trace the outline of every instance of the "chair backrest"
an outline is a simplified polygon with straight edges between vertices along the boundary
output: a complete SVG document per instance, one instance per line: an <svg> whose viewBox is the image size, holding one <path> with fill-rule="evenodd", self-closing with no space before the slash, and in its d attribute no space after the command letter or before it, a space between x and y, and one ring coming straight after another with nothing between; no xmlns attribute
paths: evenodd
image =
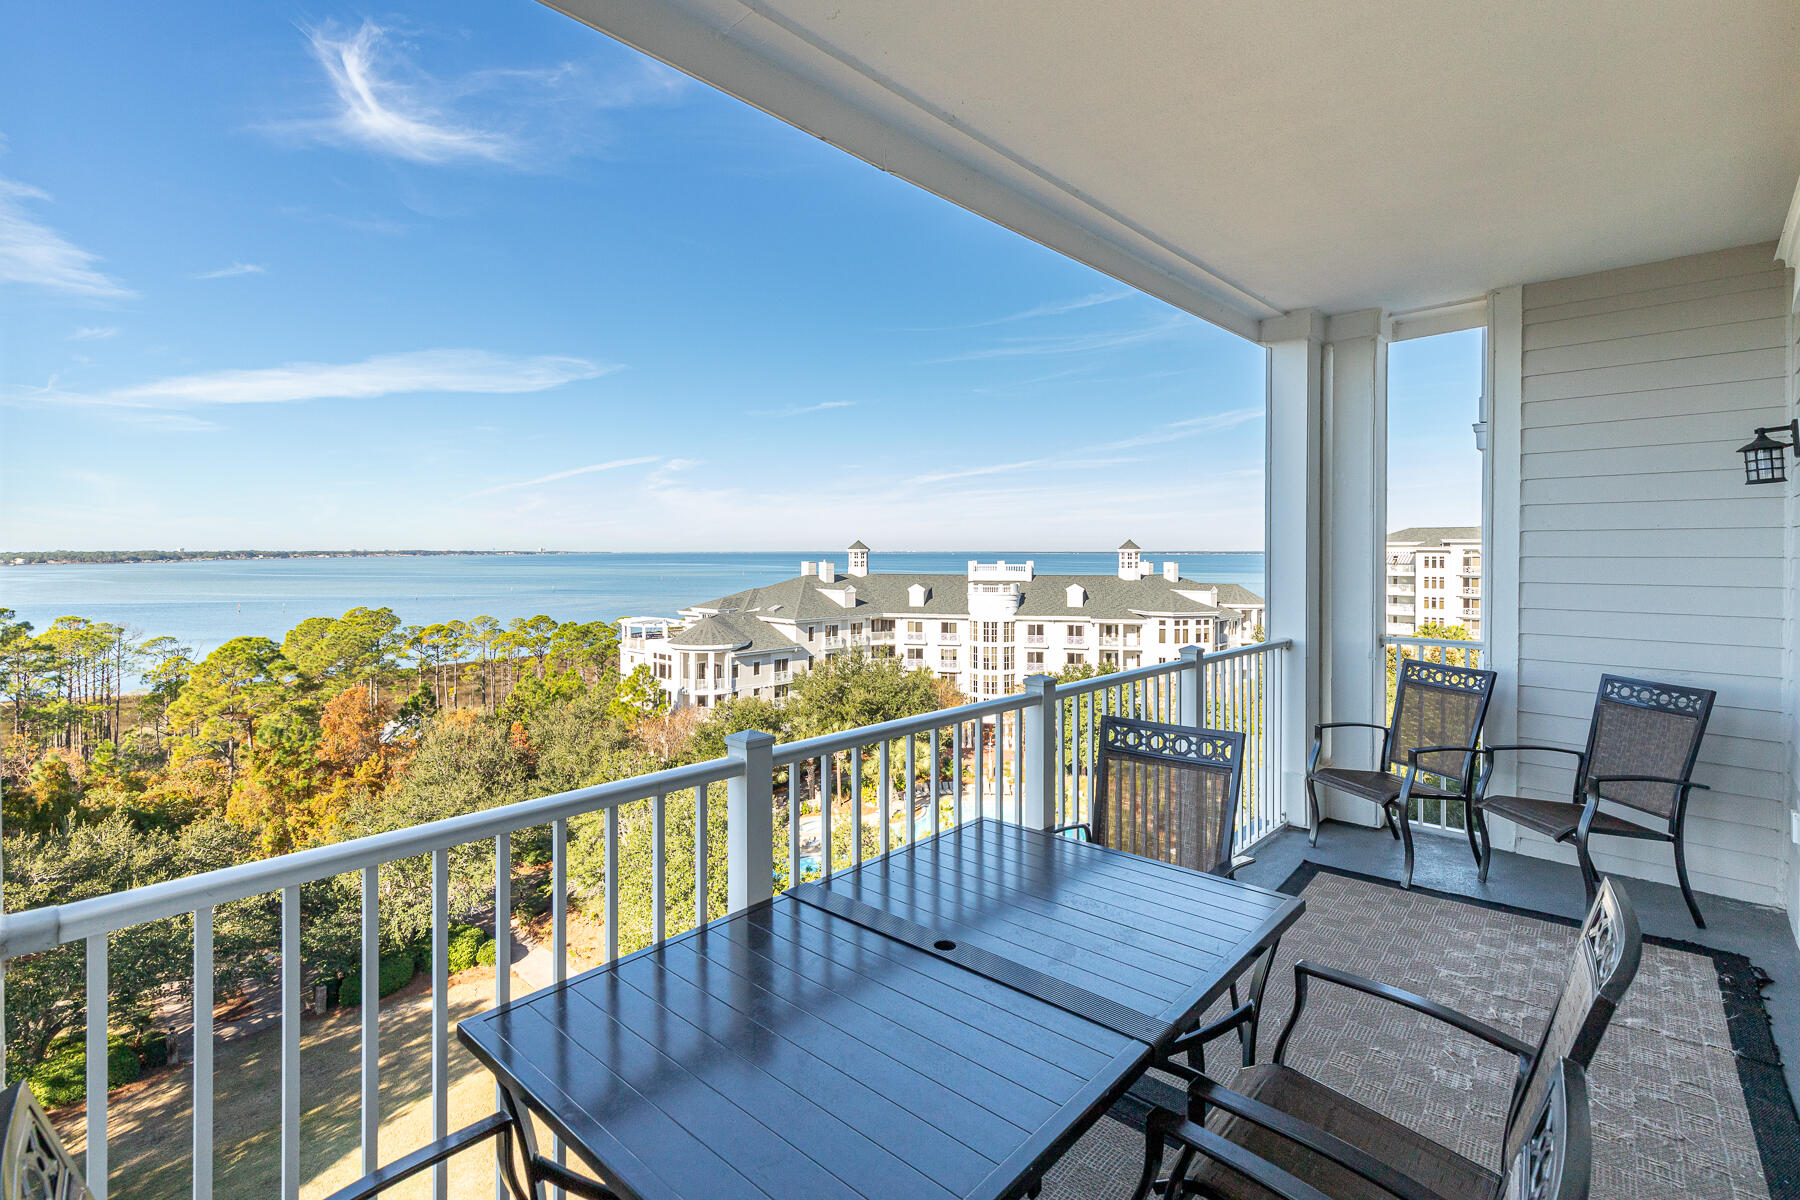
<svg viewBox="0 0 1800 1200"><path fill-rule="evenodd" d="M1590 1064L1610 1021L1635 976L1640 963L1642 940L1637 918L1627 895L1608 878L1602 880L1596 899L1581 928L1570 972L1509 1113L1503 1162L1514 1162L1556 1076L1559 1064L1566 1058L1584 1069Z"/></svg>
<svg viewBox="0 0 1800 1200"><path fill-rule="evenodd" d="M1653 775L1687 781L1693 771L1715 696L1711 690L1605 675L1599 685L1587 750L1587 771L1590 778L1612 775ZM1682 789L1672 785L1636 782L1601 784L1602 798L1666 819L1675 818Z"/></svg>
<svg viewBox="0 0 1800 1200"><path fill-rule="evenodd" d="M1400 665L1393 715L1385 740L1384 762L1403 767L1409 766L1409 751L1425 746L1457 746L1462 750L1420 756L1420 769L1448 778L1467 780L1496 677L1495 672L1416 659L1402 659Z"/></svg>
<svg viewBox="0 0 1800 1200"><path fill-rule="evenodd" d="M1108 716L1101 721L1098 791L1091 804L1089 824L1093 840L1110 847L1216 874L1227 873L1231 862L1245 739L1238 733Z"/></svg>
<svg viewBox="0 0 1800 1200"><path fill-rule="evenodd" d="M26 1197L37 1200L91 1200L91 1192L55 1130L24 1083L15 1083L0 1093L0 1170L0 1197Z"/></svg>
<svg viewBox="0 0 1800 1200"><path fill-rule="evenodd" d="M1517 1122L1523 1128L1517 1151L1503 1165L1504 1173L1496 1195L1498 1200L1587 1200L1592 1169L1592 1146L1589 1105L1584 1069L1573 1060L1563 1059L1548 1071L1549 1080L1540 1104Z"/></svg>

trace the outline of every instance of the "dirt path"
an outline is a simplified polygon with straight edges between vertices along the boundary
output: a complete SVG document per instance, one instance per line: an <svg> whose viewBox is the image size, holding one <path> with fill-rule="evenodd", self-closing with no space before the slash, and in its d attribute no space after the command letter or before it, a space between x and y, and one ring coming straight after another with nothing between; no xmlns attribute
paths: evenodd
<svg viewBox="0 0 1800 1200"><path fill-rule="evenodd" d="M223 1200L257 1200L279 1194L279 1024L252 1022L255 1032L219 1044L215 1051L215 1194ZM359 1177L360 1014L357 1009L337 1009L302 1025L301 1196L314 1200ZM185 1065L114 1090L109 1101L111 1195L121 1200L181 1200L191 1194L191 1072ZM430 1141L430 987L423 975L381 1004L381 1161L388 1162ZM454 1034L455 1022L494 1006L494 969L480 966L455 976L450 982L450 1126L453 1130L494 1110L493 1077L464 1050ZM493 1197L492 1152L476 1149L450 1165L450 1197ZM548 947L517 936L511 991L517 997L548 984L551 974ZM73 1153L84 1153L84 1108L75 1105L52 1115ZM430 1179L420 1178L387 1193L397 1200L426 1200ZM571 943L576 943L577 922L571 914Z"/></svg>

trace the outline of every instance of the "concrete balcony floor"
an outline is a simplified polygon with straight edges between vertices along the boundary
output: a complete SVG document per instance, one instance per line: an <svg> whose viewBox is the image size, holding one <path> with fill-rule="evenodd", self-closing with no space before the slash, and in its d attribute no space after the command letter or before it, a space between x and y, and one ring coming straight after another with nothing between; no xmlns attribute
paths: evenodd
<svg viewBox="0 0 1800 1200"><path fill-rule="evenodd" d="M1676 887L1633 878L1623 878L1645 933L1745 955L1774 981L1763 993L1791 1091L1800 1096L1800 952L1781 910L1703 894L1698 897L1708 928L1696 929ZM1476 867L1464 836L1417 832L1414 886L1574 919L1584 914L1584 893L1576 866L1495 850L1487 883L1478 882ZM1403 869L1402 846L1385 831L1328 821L1322 827L1317 847L1309 847L1305 832L1289 828L1258 846L1254 865L1238 873L1240 880L1277 888L1306 860L1397 882Z"/></svg>

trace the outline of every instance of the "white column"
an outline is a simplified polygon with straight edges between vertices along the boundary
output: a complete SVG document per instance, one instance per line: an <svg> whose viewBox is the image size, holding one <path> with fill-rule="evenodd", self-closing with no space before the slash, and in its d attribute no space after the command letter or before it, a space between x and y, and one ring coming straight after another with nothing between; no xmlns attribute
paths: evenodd
<svg viewBox="0 0 1800 1200"><path fill-rule="evenodd" d="M1021 796L1021 825L1031 829L1050 829L1055 822L1056 806L1055 800L1057 739L1055 714L1056 698L1056 680L1048 674L1035 674L1024 679L1024 689L1034 702L1021 711L1017 729L1022 736L1024 765Z"/></svg>
<svg viewBox="0 0 1800 1200"><path fill-rule="evenodd" d="M742 765L742 772L727 780L728 912L738 912L773 895L773 831L772 752L776 739L761 731L742 731L726 736L726 756ZM790 770L790 788L796 787L798 764Z"/></svg>
<svg viewBox="0 0 1800 1200"><path fill-rule="evenodd" d="M1325 319L1314 310L1301 310L1262 322L1260 339L1268 350L1266 518L1267 634L1270 640L1291 639L1294 647L1284 657L1280 712L1275 722L1280 803L1290 824L1306 823L1303 777L1312 726L1319 710L1319 646L1321 402L1322 347L1325 337Z"/></svg>
<svg viewBox="0 0 1800 1200"><path fill-rule="evenodd" d="M1387 361L1392 322L1378 309L1369 309L1331 317L1327 323L1321 414L1322 439L1320 669L1321 719L1381 722L1385 719L1385 660L1380 638L1385 628ZM1373 826L1381 824L1375 807L1325 791L1320 794L1324 815ZM1345 761L1365 761L1376 734L1349 729L1329 750Z"/></svg>
<svg viewBox="0 0 1800 1200"><path fill-rule="evenodd" d="M1517 732L1522 476L1523 372L1522 288L1514 285L1489 295L1487 354L1482 417L1487 423L1488 466L1484 513L1487 542L1482 569L1482 628L1488 656L1482 665L1497 671L1496 686L1484 727L1483 741L1490 745L1520 742ZM1510 794L1515 786L1516 755L1496 755L1493 788L1497 794ZM1518 827L1497 818L1489 822L1495 848L1508 851L1516 846Z"/></svg>
<svg viewBox="0 0 1800 1200"><path fill-rule="evenodd" d="M1194 727L1202 726L1205 709L1204 696L1205 669L1202 649L1198 646L1189 645L1182 648L1179 657L1184 666L1175 676L1179 681L1179 710L1177 718L1179 724Z"/></svg>

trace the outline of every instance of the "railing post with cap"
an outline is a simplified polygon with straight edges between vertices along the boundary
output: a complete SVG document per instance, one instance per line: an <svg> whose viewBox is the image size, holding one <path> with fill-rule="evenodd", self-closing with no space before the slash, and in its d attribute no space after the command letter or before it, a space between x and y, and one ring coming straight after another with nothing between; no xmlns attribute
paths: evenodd
<svg viewBox="0 0 1800 1200"><path fill-rule="evenodd" d="M1200 647L1191 645L1182 648L1181 655L1182 667L1177 676L1179 683L1179 709L1177 724L1193 727L1203 726L1205 675L1205 667Z"/></svg>
<svg viewBox="0 0 1800 1200"><path fill-rule="evenodd" d="M740 767L727 781L728 911L737 912L773 896L773 799L772 782L774 737L762 731L741 731L726 737L727 756ZM790 769L790 796L795 786L796 766ZM790 806L790 820L798 820L797 806ZM830 803L821 788L822 803Z"/></svg>
<svg viewBox="0 0 1800 1200"><path fill-rule="evenodd" d="M1020 711L1018 728L1023 737L1024 773L1020 819L1025 828L1048 829L1053 826L1055 814L1056 731L1055 708L1057 702L1055 677L1045 674L1029 676L1023 683L1033 702Z"/></svg>

